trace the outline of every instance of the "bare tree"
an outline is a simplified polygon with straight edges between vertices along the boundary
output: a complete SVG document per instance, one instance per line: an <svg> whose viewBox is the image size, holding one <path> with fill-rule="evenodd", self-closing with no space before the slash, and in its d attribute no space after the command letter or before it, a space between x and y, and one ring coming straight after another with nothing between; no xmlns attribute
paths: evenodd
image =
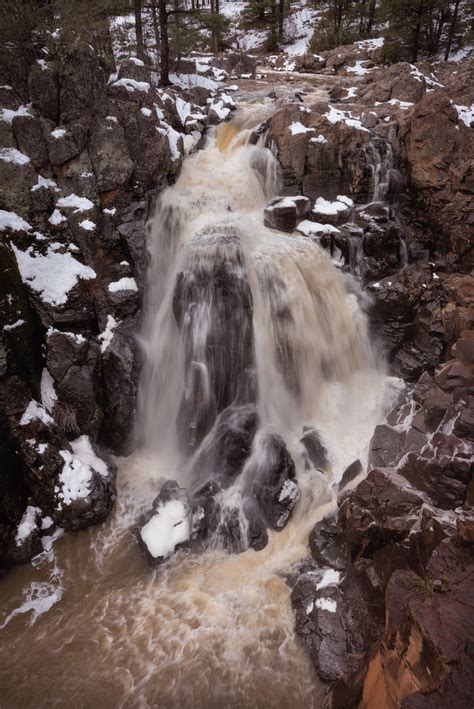
<svg viewBox="0 0 474 709"><path fill-rule="evenodd" d="M456 25L458 13L460 2L460 0L456 0L454 8L451 22L449 30L446 48L445 52L444 61L448 61L449 56L451 49L452 43L454 36Z"/></svg>
<svg viewBox="0 0 474 709"><path fill-rule="evenodd" d="M143 36L142 17L141 13L142 9L142 4L141 0L134 0L135 27L136 32L137 52L137 58L144 60L144 47Z"/></svg>

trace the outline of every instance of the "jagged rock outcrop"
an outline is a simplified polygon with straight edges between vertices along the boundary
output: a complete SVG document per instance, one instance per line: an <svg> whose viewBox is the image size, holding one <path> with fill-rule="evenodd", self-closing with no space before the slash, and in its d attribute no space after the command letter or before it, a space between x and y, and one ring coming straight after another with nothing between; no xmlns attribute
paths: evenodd
<svg viewBox="0 0 474 709"><path fill-rule="evenodd" d="M352 491L340 494L337 513L317 523L309 539L315 566L314 571L302 573L291 595L296 612L296 627L322 679L331 682L332 704L336 707L385 705L416 706L437 706L447 696L453 706L462 706L469 693L474 674L474 662L468 640L472 632L472 619L466 595L473 567L472 532L474 520L472 489L473 461L472 394L474 383L474 363L470 333L464 333L455 345L459 356L440 367L434 378L424 372L414 390L387 416L387 423L377 428L372 441L368 476ZM332 574L330 585L321 581L323 574Z"/></svg>

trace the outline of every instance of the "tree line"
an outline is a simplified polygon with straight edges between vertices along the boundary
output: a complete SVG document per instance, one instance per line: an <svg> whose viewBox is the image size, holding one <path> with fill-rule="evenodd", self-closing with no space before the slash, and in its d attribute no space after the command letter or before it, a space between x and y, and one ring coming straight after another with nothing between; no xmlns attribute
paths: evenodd
<svg viewBox="0 0 474 709"><path fill-rule="evenodd" d="M382 35L384 39L384 60L391 62L405 60L415 62L424 57L438 56L441 51L446 61L454 49L473 39L473 16L470 0L338 0L307 0L306 5L290 0L247 0L234 5L241 5L241 30L257 30L265 38L264 49L269 52L279 51L290 39L287 20L297 11L306 8L314 11L314 32L309 49L316 53L359 40ZM222 11L225 0L3 0L4 18L1 40L30 41L36 26L48 24L52 32L59 26L63 34L70 32L81 35L96 47L111 68L114 63L110 25L110 18L131 14L134 19L137 57L149 63L156 61L161 85L169 85L171 65L193 50L219 52L231 46L230 25Z"/></svg>

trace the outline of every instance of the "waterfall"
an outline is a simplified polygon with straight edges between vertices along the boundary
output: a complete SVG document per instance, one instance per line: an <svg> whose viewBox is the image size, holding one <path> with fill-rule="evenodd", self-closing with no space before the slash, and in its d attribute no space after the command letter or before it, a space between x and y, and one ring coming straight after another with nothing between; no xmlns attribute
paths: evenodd
<svg viewBox="0 0 474 709"><path fill-rule="evenodd" d="M68 705L72 697L84 706L173 707L306 709L322 707L324 691L295 635L289 588L285 579L308 561L308 536L315 523L335 507L338 482L346 466L359 458L364 466L373 429L390 405L390 380L379 366L368 335L367 320L357 288L351 288L323 250L302 235L281 233L264 228L262 208L279 190L277 162L254 131L273 109L265 103L248 104L232 121L212 132L204 149L187 158L176 184L161 195L149 232L150 265L142 338L145 359L140 388L140 430L143 448L118 463L118 504L105 524L59 540L51 551L37 557L34 566L14 570L3 582L4 618L13 618L2 630L4 651L0 653L8 706ZM151 572L139 551L133 530L167 478L187 488L196 505L206 507L213 492L214 533L196 550L180 551L168 562ZM38 619L15 609L31 605L32 589L40 588L45 595ZM57 603L47 612L45 603Z"/></svg>
<svg viewBox="0 0 474 709"><path fill-rule="evenodd" d="M346 418L357 400L375 401L381 393L369 383L383 381L369 337L366 316L355 293L347 290L345 280L319 245L302 235L276 232L263 226L263 206L280 191L278 162L254 130L265 115L265 104L240 110L232 123L219 126L209 137L205 148L188 158L175 185L162 195L150 228L149 245L151 260L143 339L146 358L140 389L141 428L146 448L173 461L176 476L198 500L213 493L214 542L227 531L232 538L229 548L246 549L255 535L262 544L261 516L275 529L279 518L287 521L291 512L276 503L293 484L293 468L280 477L274 498L278 512L265 511L255 484L248 486L249 468L268 485L270 471L264 473L255 460L265 454L267 459L290 452L298 484L305 486L303 469L307 454L301 438L311 428L329 454L324 473L314 464L313 477L305 481L312 494L318 486L323 500L333 498L344 467L358 457L364 459L367 434L360 439L364 444L345 448L347 433L328 420L328 410L336 405L341 422L360 429L360 423ZM232 468L226 460L226 446L235 446L239 436L249 438L245 453ZM390 168L378 166L376 194L382 195ZM253 415L256 419L250 434L245 434ZM295 504L299 490L287 502L289 508ZM356 390L367 385L371 392ZM311 494L303 488L303 498Z"/></svg>

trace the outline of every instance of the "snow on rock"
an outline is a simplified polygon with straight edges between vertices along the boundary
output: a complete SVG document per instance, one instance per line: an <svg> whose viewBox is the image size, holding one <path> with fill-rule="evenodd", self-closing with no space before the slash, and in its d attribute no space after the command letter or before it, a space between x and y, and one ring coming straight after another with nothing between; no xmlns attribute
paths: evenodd
<svg viewBox="0 0 474 709"><path fill-rule="evenodd" d="M41 400L42 404L49 413L51 413L58 398L55 390L54 383L52 376L46 367L42 369L41 384Z"/></svg>
<svg viewBox="0 0 474 709"><path fill-rule="evenodd" d="M180 97L178 96L175 103L176 107L182 126L184 127L186 123L186 120L192 111L190 103L185 101Z"/></svg>
<svg viewBox="0 0 474 709"><path fill-rule="evenodd" d="M139 110L141 110L141 113L147 117L149 117L153 114L152 113L151 109L144 107L143 107Z"/></svg>
<svg viewBox="0 0 474 709"><path fill-rule="evenodd" d="M86 338L82 335L78 333L69 332L65 331L60 331L50 326L47 331L46 335L49 337L55 333L59 333L62 335L66 336L71 339L77 344L81 344L86 342Z"/></svg>
<svg viewBox="0 0 474 709"><path fill-rule="evenodd" d="M3 329L5 331L11 331L25 324L25 320L21 319L19 319L14 322L15 323L3 325Z"/></svg>
<svg viewBox="0 0 474 709"><path fill-rule="evenodd" d="M65 217L61 214L60 210L56 209L55 209L48 219L49 223L50 223L55 226L56 226L63 222L67 221Z"/></svg>
<svg viewBox="0 0 474 709"><path fill-rule="evenodd" d="M170 125L166 123L162 123L164 127L156 127L157 131L162 134L167 136L171 154L173 162L174 161L180 160L182 156L182 153L179 146L182 144L182 134L178 131L177 131Z"/></svg>
<svg viewBox="0 0 474 709"><path fill-rule="evenodd" d="M374 68L369 68L362 66L367 63L367 61L361 60L357 60L355 66L348 66L346 70L348 73L352 73L357 75L362 76L371 72L374 71Z"/></svg>
<svg viewBox="0 0 474 709"><path fill-rule="evenodd" d="M111 208L104 208L103 211L106 214L113 216L116 214L116 210L117 211L115 207Z"/></svg>
<svg viewBox="0 0 474 709"><path fill-rule="evenodd" d="M129 92L139 91L148 93L150 89L150 85L148 82L138 81L128 78L124 78L114 81L111 85L114 87L124 86Z"/></svg>
<svg viewBox="0 0 474 709"><path fill-rule="evenodd" d="M108 289L110 292L129 291L136 291L138 290L136 282L134 278L130 277L123 277L117 281L113 282L108 285Z"/></svg>
<svg viewBox="0 0 474 709"><path fill-rule="evenodd" d="M42 513L40 508L29 505L26 509L18 526L15 540L17 546L21 546L26 539L31 535L34 530L38 528L37 521L37 517L42 515Z"/></svg>
<svg viewBox="0 0 474 709"><path fill-rule="evenodd" d="M308 128L304 126L301 122L295 121L289 127L289 129L292 135L295 135L302 134L310 132L314 132L314 128Z"/></svg>
<svg viewBox="0 0 474 709"><path fill-rule="evenodd" d="M170 80L175 84L181 87L189 90L190 89L198 87L202 87L214 92L222 85L217 82L207 77L197 74L170 74Z"/></svg>
<svg viewBox="0 0 474 709"><path fill-rule="evenodd" d="M316 586L316 590L323 588L330 585L338 585L340 581L340 572L330 568L325 570L323 574L322 579L318 582Z"/></svg>
<svg viewBox="0 0 474 709"><path fill-rule="evenodd" d="M304 220L297 225L296 230L307 236L314 234L319 234L323 233L327 234L336 233L340 233L338 229L334 226L330 224L323 224L306 220Z"/></svg>
<svg viewBox="0 0 474 709"><path fill-rule="evenodd" d="M140 531L140 535L150 554L154 558L161 558L165 559L171 555L175 550L176 546L190 540L191 532L189 517L189 512L184 502L178 499L172 499L167 502L161 504L157 507L157 511L143 527Z"/></svg>
<svg viewBox="0 0 474 709"><path fill-rule="evenodd" d="M6 162L10 162L15 164L22 165L26 164L30 162L30 158L26 155L15 148L2 148L0 151L0 160Z"/></svg>
<svg viewBox="0 0 474 709"><path fill-rule="evenodd" d="M315 607L321 610L324 610L335 614L337 608L337 604L334 600L327 598L318 598L315 602Z"/></svg>
<svg viewBox="0 0 474 709"><path fill-rule="evenodd" d="M56 204L57 207L69 208L73 208L75 213L86 211L88 211L94 208L93 202L87 198L78 196L74 194L72 194L65 197L59 199Z"/></svg>
<svg viewBox="0 0 474 709"><path fill-rule="evenodd" d="M374 38L365 40L357 41L353 44L359 48L365 50L374 50L380 48L384 46L384 37Z"/></svg>
<svg viewBox="0 0 474 709"><path fill-rule="evenodd" d="M453 104L457 112L460 121L462 121L468 128L471 127L474 121L474 102L470 107L461 105Z"/></svg>
<svg viewBox="0 0 474 709"><path fill-rule="evenodd" d="M3 231L8 228L14 231L28 231L32 229L31 225L25 221L22 217L13 212L10 212L0 209L0 231Z"/></svg>
<svg viewBox="0 0 474 709"><path fill-rule="evenodd" d="M44 406L35 400L31 400L22 416L20 420L20 425L24 426L35 420L39 420L46 425L50 425L54 423L53 418L49 415Z"/></svg>
<svg viewBox="0 0 474 709"><path fill-rule="evenodd" d="M145 66L144 62L136 57L129 57L128 60L137 66Z"/></svg>
<svg viewBox="0 0 474 709"><path fill-rule="evenodd" d="M96 455L92 447L88 436L84 435L69 443L73 451L61 450L59 452L64 461L64 465L58 480L59 485L55 490L60 501L63 505L68 505L76 500L87 498L91 491L91 483L95 472L103 477L109 476L107 464Z"/></svg>
<svg viewBox="0 0 474 709"><path fill-rule="evenodd" d="M95 230L96 226L96 224L90 220L86 219L79 223L79 226L83 229L87 231L91 231Z"/></svg>
<svg viewBox="0 0 474 709"><path fill-rule="evenodd" d="M344 203L346 206L352 208L354 205L354 201L350 198L346 196L342 195L337 195L337 201Z"/></svg>
<svg viewBox="0 0 474 709"><path fill-rule="evenodd" d="M11 124L13 120L16 116L22 116L33 117L29 112L29 107L22 105L17 110L9 109L0 109L0 120Z"/></svg>
<svg viewBox="0 0 474 709"><path fill-rule="evenodd" d="M66 135L66 130L61 128L57 128L50 132L51 136L56 139L60 139Z"/></svg>
<svg viewBox="0 0 474 709"><path fill-rule="evenodd" d="M13 247L22 279L39 295L43 301L55 306L66 304L69 291L77 284L80 279L89 280L96 278L96 274L90 267L86 266L73 257L70 253L57 253L50 246L45 255L39 254L33 255L31 247L26 251L22 251L13 245Z"/></svg>
<svg viewBox="0 0 474 709"><path fill-rule="evenodd" d="M330 123L335 124L339 122L344 122L347 126L355 128L369 133L368 129L364 128L361 123L360 119L352 117L352 113L349 111L343 111L334 107L329 104L329 110L323 115Z"/></svg>
<svg viewBox="0 0 474 709"><path fill-rule="evenodd" d="M326 138L321 134L318 135L318 136L310 138L310 142L323 144L328 142Z"/></svg>
<svg viewBox="0 0 474 709"><path fill-rule="evenodd" d="M34 192L40 189L45 189L52 188L56 191L60 191L55 181L49 178L45 178L38 174L38 179L36 184L31 188L31 191Z"/></svg>
<svg viewBox="0 0 474 709"><path fill-rule="evenodd" d="M313 208L313 212L318 214L329 215L336 215L341 212L345 211L349 206L346 202L339 199L339 198L335 201L329 201L322 197L318 197ZM351 202L353 200L348 200Z"/></svg>
<svg viewBox="0 0 474 709"><path fill-rule="evenodd" d="M121 322L116 320L113 316L109 314L107 318L106 326L104 331L98 335L98 338L101 343L101 352L104 353L107 349L111 342L113 338L115 330Z"/></svg>

